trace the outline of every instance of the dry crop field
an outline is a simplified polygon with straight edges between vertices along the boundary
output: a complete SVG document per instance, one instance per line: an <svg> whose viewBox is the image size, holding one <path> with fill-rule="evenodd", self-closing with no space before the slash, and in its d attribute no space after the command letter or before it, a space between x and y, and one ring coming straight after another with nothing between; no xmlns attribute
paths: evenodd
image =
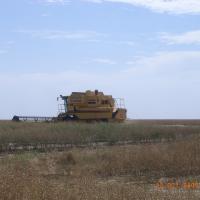
<svg viewBox="0 0 200 200"><path fill-rule="evenodd" d="M90 200L97 199L108 200L112 199L116 200L143 199L199 199L200 195L200 121L196 120L187 121L173 120L164 121L158 120L150 121L142 120L137 121L129 121L123 124L109 123L93 123L89 124L81 123L19 123L0 121L0 145L7 145L13 143L25 144L32 143L62 143L85 144L84 148L76 147L62 151L51 151L43 152L33 151L1 152L0 159L0 199L35 200L44 199L57 200L55 199L76 200L81 199ZM111 146L91 146L86 144L98 142L110 142ZM136 143L121 145L117 145L117 141L138 141ZM144 143L147 139L148 143Z"/></svg>

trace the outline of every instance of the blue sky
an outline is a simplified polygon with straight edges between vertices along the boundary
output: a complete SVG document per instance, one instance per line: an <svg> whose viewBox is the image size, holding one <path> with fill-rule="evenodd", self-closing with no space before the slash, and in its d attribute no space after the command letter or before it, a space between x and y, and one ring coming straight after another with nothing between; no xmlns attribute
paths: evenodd
<svg viewBox="0 0 200 200"><path fill-rule="evenodd" d="M0 2L0 97L0 119L10 119L14 114L23 115L57 115L57 104L56 97L61 94L65 95L75 91L81 91L98 89L116 97L125 97L129 118L200 118L200 90L200 0L173 0L169 1L159 0L28 0L13 1L7 0Z"/></svg>

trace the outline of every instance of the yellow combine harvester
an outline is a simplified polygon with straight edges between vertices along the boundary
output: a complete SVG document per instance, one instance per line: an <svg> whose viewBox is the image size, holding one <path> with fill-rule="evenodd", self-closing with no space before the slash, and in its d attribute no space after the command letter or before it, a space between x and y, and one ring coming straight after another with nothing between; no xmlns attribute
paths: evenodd
<svg viewBox="0 0 200 200"><path fill-rule="evenodd" d="M12 121L33 121L37 122L46 121L101 121L110 122L114 121L118 122L122 122L126 120L126 116L127 110L125 109L124 100L120 98L115 100L111 95L104 95L104 93L97 90L93 91L89 91L83 92L74 92L69 96L64 96L60 95L60 98L65 102L58 105L58 117L47 117L25 116L14 116Z"/></svg>
<svg viewBox="0 0 200 200"><path fill-rule="evenodd" d="M69 96L60 96L64 103L59 105L59 111L58 120L63 120L61 121L70 120L83 120L88 121L92 120L103 121L118 121L120 122L125 120L126 118L126 114L127 110L125 109L124 100L122 99L115 99L110 95L104 95L104 93L97 90L93 91L89 91L83 92L74 92Z"/></svg>

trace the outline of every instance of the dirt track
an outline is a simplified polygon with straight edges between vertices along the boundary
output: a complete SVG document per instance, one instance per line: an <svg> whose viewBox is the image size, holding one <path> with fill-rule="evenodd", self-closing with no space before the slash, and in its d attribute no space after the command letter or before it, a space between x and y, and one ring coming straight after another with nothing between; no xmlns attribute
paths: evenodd
<svg viewBox="0 0 200 200"><path fill-rule="evenodd" d="M34 144L15 144L11 143L2 145L0 145L0 154L9 153L17 153L29 151L47 152L54 151L63 151L74 148L103 148L109 146L116 146L135 145L145 145L170 143L177 142L172 140L167 140L161 139L163 140L153 140L133 141L129 141L109 142L96 142L84 144L74 144L48 143L40 144L42 143Z"/></svg>

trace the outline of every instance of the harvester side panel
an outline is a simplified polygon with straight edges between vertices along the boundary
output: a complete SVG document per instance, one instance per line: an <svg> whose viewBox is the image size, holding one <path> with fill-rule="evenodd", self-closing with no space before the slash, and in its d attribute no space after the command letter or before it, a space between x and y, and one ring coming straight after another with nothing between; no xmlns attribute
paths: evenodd
<svg viewBox="0 0 200 200"><path fill-rule="evenodd" d="M78 112L73 114L79 119L82 120L95 120L112 119L112 113L110 112L81 112L83 113Z"/></svg>

